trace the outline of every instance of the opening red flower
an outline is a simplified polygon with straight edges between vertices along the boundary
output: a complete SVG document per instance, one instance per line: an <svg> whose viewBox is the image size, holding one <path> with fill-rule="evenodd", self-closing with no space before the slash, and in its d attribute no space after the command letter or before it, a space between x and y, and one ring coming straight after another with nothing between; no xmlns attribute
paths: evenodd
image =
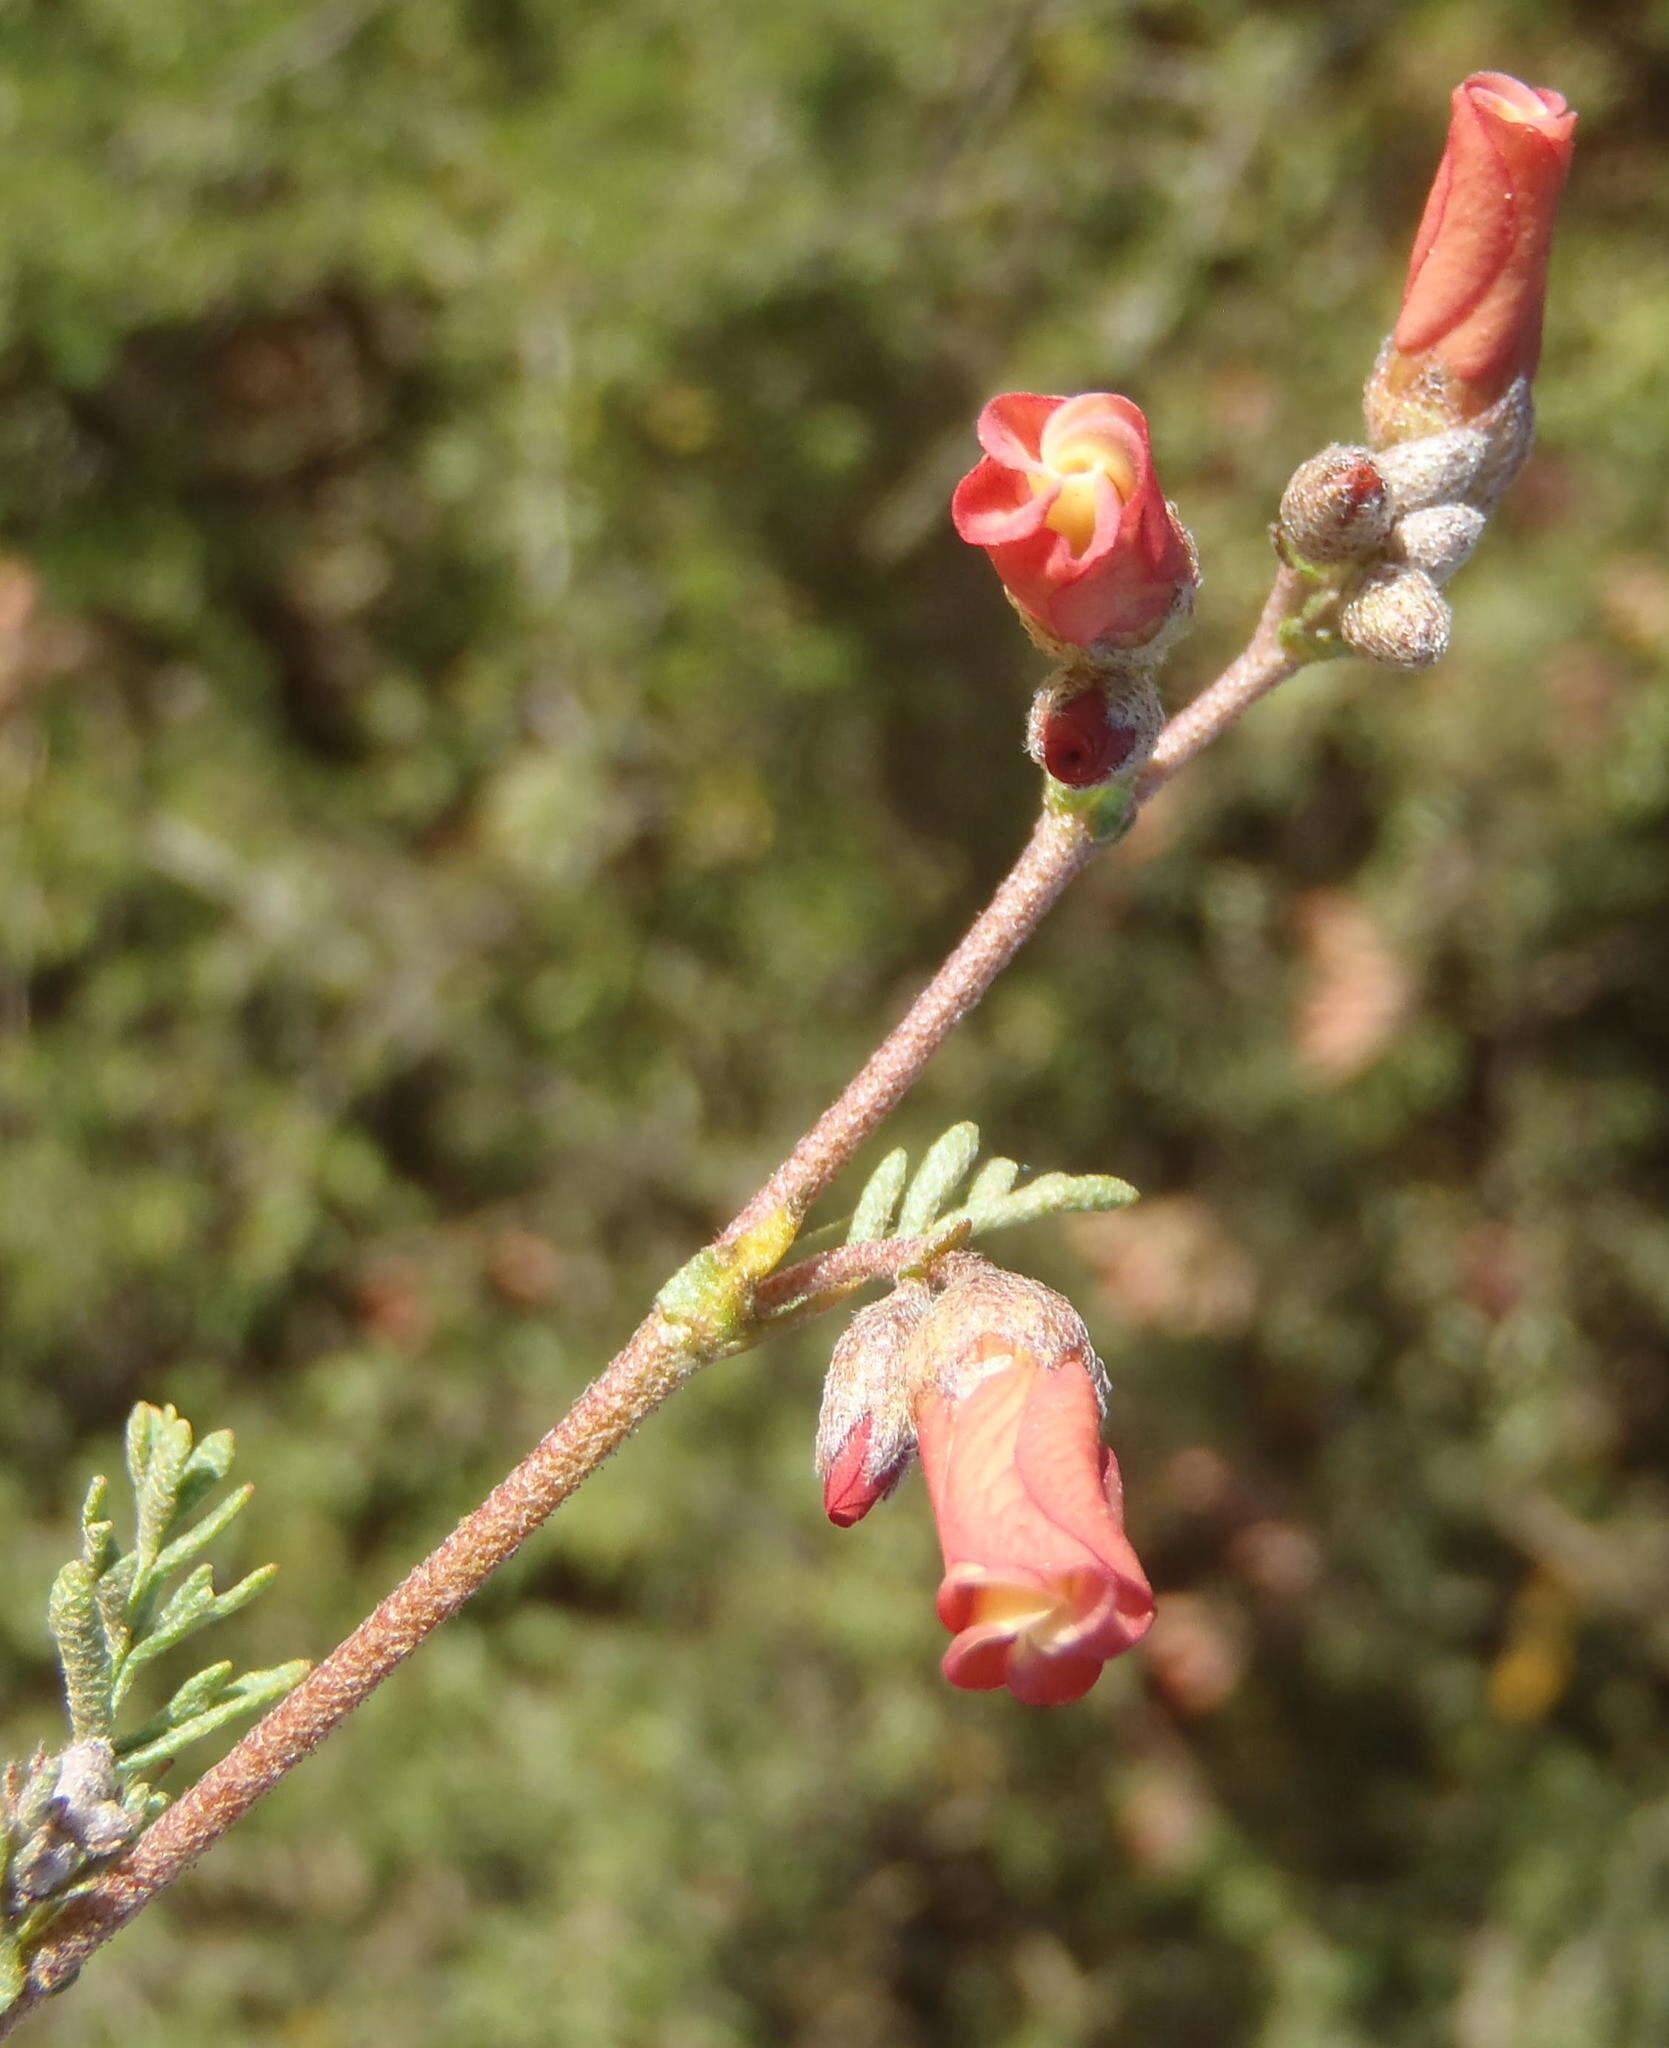
<svg viewBox="0 0 1669 2048"><path fill-rule="evenodd" d="M1049 637L1075 645L1139 645L1152 638L1197 578L1192 550L1161 492L1153 470L1147 423L1133 402L1109 393L1090 393L1068 398L1014 392L992 399L980 414L977 433L987 456L958 484L951 509L960 537L984 549L1015 603Z"/></svg>
<svg viewBox="0 0 1669 2048"><path fill-rule="evenodd" d="M978 1337L951 1382L926 1389L915 1403L920 1454L937 1522L946 1569L936 1605L941 1620L956 1636L941 1665L950 1683L972 1691L1006 1687L1026 1705L1054 1705L1077 1700L1094 1685L1105 1662L1135 1645L1153 1620L1152 1590L1123 1530L1121 1484L1114 1455L1100 1443L1100 1404L1087 1355L1073 1350L1052 1363L1002 1335Z"/></svg>
<svg viewBox="0 0 1669 2048"><path fill-rule="evenodd" d="M1517 378L1532 376L1539 358L1549 254L1556 213L1573 148L1576 116L1557 92L1533 88L1501 73L1478 73L1455 89L1445 151L1418 230L1398 321L1370 392L1370 416L1403 396L1436 396L1416 391L1421 381L1441 383L1448 401L1441 418L1410 420L1408 434L1466 420L1500 399ZM1380 439L1401 439L1406 433L1393 430Z"/></svg>

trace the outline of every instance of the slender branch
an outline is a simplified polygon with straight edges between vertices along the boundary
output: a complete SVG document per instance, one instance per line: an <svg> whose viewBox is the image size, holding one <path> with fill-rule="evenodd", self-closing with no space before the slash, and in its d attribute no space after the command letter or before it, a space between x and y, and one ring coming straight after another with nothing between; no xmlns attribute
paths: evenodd
<svg viewBox="0 0 1669 2048"><path fill-rule="evenodd" d="M1305 593L1304 580L1290 568L1279 569L1255 631L1245 650L1195 699L1167 723L1137 783L1137 801L1144 801L1232 724L1244 711L1297 670L1305 659L1284 647L1280 628L1296 615Z"/></svg>
<svg viewBox="0 0 1669 2048"><path fill-rule="evenodd" d="M29 1960L29 1989L0 2019L3 2038L50 1991L67 1982L91 1953L189 1866L334 1729L504 1562L679 1383L708 1361L690 1335L656 1309L542 1441L351 1634L148 1829L131 1851L67 1904ZM727 1247L786 1207L802 1214L912 1086L939 1045L982 997L1095 851L1095 841L1076 819L1045 814L989 903L892 1033L715 1243ZM1278 623L1296 607L1296 579L1282 571L1247 651L1167 727L1137 788L1146 797L1296 665L1280 646ZM787 1303L806 1285L842 1284L896 1269L922 1241L892 1240L820 1254L765 1280L755 1298L760 1306Z"/></svg>
<svg viewBox="0 0 1669 2048"><path fill-rule="evenodd" d="M729 1242L780 1206L804 1207L822 1191L909 1090L939 1045L979 1001L1095 851L1095 840L1077 819L1044 814L1037 821L1028 844L984 910L897 1027L726 1230L721 1241Z"/></svg>
<svg viewBox="0 0 1669 2048"><path fill-rule="evenodd" d="M66 1906L30 1959L30 1990L0 2020L2 2038L44 1993L65 1982L89 1955L193 1862L372 1693L380 1682L467 1599L704 1358L691 1352L686 1336L655 1311L552 1431L353 1632L145 1832L133 1850ZM981 997L1095 849L1077 822L1045 817L986 908L906 1015L832 1107L721 1236L727 1244L786 1203L804 1206L823 1189L920 1074L935 1049ZM831 1278L847 1264L884 1271L887 1256L864 1246L829 1269ZM781 1279L805 1278L806 1261Z"/></svg>
<svg viewBox="0 0 1669 2048"><path fill-rule="evenodd" d="M823 1312L857 1289L878 1279L895 1279L906 1269L935 1255L935 1235L887 1238L837 1246L780 1269L758 1285L752 1301L761 1339L808 1317Z"/></svg>

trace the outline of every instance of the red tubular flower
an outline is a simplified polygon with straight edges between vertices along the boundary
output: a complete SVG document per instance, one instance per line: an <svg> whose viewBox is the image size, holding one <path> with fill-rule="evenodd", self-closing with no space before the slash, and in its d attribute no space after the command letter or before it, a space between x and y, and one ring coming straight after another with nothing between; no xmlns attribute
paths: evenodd
<svg viewBox="0 0 1669 2048"><path fill-rule="evenodd" d="M1192 549L1159 489L1152 465L1147 423L1133 402L1112 394L1090 393L1068 398L1011 392L989 401L976 428L986 456L957 486L951 509L960 537L984 549L1018 608L1049 637L1074 645L1140 645L1153 637L1197 579Z"/></svg>
<svg viewBox="0 0 1669 2048"><path fill-rule="evenodd" d="M1501 398L1517 378L1532 376L1539 357L1548 261L1555 216L1573 148L1576 117L1558 93L1529 87L1504 74L1479 72L1455 89L1446 148L1418 230L1397 326L1369 389L1369 414L1380 445L1438 427L1462 424Z"/></svg>
<svg viewBox="0 0 1669 2048"><path fill-rule="evenodd" d="M1121 1482L1112 1452L1101 1446L1099 1398L1085 1351L1069 1349L1052 1364L1005 1334L977 1335L956 1371L920 1393L916 1403L919 1450L936 1517L946 1569L936 1605L942 1623L956 1635L941 1665L951 1684L970 1690L1008 1689L1026 1705L1054 1705L1079 1699L1095 1682L1105 1661L1135 1645L1152 1621L1153 1601L1148 1581L1123 1531Z"/></svg>

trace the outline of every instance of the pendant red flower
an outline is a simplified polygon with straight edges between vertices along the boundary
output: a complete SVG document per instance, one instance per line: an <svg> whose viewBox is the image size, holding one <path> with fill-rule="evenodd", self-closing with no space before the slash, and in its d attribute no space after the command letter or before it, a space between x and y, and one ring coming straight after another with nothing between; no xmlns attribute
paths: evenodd
<svg viewBox="0 0 1669 2048"><path fill-rule="evenodd" d="M1087 1357L1074 1351L1052 1362L998 1334L978 1338L948 1387L929 1387L915 1403L919 1450L939 1530L946 1571L936 1602L940 1620L956 1635L941 1665L951 1684L976 1691L1004 1687L1025 1704L1052 1705L1078 1700L1094 1684L1107 1660L1133 1647L1153 1620L1153 1594L1123 1528L1122 1489L1115 1458L1100 1442L1100 1404Z"/></svg>

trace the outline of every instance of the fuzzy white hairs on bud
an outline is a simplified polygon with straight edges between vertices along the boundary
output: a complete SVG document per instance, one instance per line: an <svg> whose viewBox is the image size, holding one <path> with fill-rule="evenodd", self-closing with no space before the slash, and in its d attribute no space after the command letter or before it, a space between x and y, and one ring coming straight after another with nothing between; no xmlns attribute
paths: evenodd
<svg viewBox="0 0 1669 2048"><path fill-rule="evenodd" d="M886 1298L858 1312L837 1343L826 1378L814 1452L815 1470L825 1479L854 1432L867 1421L870 1430L863 1462L865 1478L891 1486L901 1476L914 1453L913 1388L902 1367L909 1340L927 1312L932 1298L927 1287L919 1281L904 1281Z"/></svg>
<svg viewBox="0 0 1669 2048"><path fill-rule="evenodd" d="M1388 537L1394 516L1394 505L1376 459L1367 447L1334 443L1307 460L1294 472L1281 499L1279 527L1294 551L1306 561L1317 564L1370 558L1378 554Z"/></svg>
<svg viewBox="0 0 1669 2048"><path fill-rule="evenodd" d="M1422 570L1439 589L1471 555L1486 525L1486 515L1471 505L1441 504L1408 514L1399 521L1395 530L1393 556L1410 566Z"/></svg>
<svg viewBox="0 0 1669 2048"><path fill-rule="evenodd" d="M1423 568L1386 565L1372 571L1338 609L1338 634L1352 652L1380 664L1406 670L1420 670L1434 665L1448 649L1450 609Z"/></svg>

